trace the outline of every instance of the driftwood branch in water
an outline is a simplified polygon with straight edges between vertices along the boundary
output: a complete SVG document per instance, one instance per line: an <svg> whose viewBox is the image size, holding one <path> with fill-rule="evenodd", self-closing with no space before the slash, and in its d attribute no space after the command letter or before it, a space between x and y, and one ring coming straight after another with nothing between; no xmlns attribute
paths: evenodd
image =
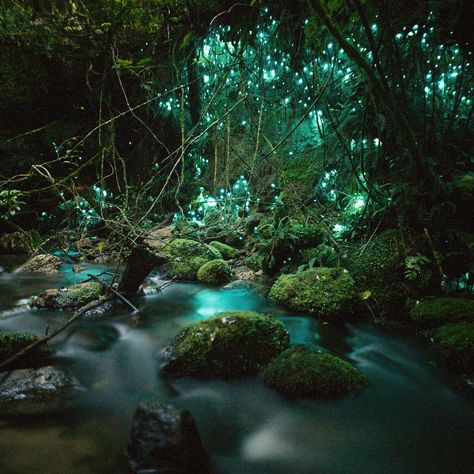
<svg viewBox="0 0 474 474"><path fill-rule="evenodd" d="M107 291L112 293L123 302L131 308L134 312L134 313L141 314L140 310L132 303L120 293L111 286L101 280L100 281L99 275L87 274L87 276L91 279L100 283ZM105 272L101 274L108 273L106 272Z"/></svg>
<svg viewBox="0 0 474 474"><path fill-rule="evenodd" d="M95 308L112 299L111 295L105 295L96 300L95 300L85 305L76 311L66 322L66 323L48 335L46 335L26 347L11 357L4 361L0 362L0 371L6 369L11 364L45 343L59 334L74 322L79 319L88 311Z"/></svg>

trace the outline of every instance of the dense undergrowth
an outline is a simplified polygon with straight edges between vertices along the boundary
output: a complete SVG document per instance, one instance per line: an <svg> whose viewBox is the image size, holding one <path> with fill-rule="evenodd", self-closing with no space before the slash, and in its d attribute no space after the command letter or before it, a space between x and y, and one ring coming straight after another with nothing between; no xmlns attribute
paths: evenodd
<svg viewBox="0 0 474 474"><path fill-rule="evenodd" d="M113 251L123 261L151 230L160 223L174 221L179 236L208 242L218 241L245 249L245 265L272 275L308 270L318 266L347 268L363 290L362 299L377 312L397 312L408 300L444 292L467 292L473 289L474 231L471 215L474 186L473 151L472 37L463 26L470 10L468 1L391 1L381 10L380 2L349 0L215 2L178 0L80 1L0 2L0 91L1 229L0 245L4 251L60 250L67 255L76 240L89 236L101 238L102 251Z"/></svg>

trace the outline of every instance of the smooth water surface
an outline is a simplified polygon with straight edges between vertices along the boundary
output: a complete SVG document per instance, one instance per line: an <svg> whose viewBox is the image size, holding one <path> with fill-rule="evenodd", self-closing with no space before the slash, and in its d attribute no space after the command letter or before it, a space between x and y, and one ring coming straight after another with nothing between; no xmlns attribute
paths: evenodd
<svg viewBox="0 0 474 474"><path fill-rule="evenodd" d="M399 473L474 473L474 403L450 387L442 371L432 364L430 351L417 340L386 333L364 325L323 325L305 316L288 313L261 296L248 290L209 289L197 284L176 283L159 293L136 298L135 302L144 313L144 318L136 323L124 306L103 319L78 321L50 344L56 350L53 362L71 372L86 388L73 411L56 417L0 422L0 472L7 474L46 473L127 473L125 450L134 409L143 400L159 400L189 409L196 418L202 437L218 473L234 474ZM276 315L290 330L292 342L321 347L349 360L368 376L371 383L360 395L336 401L287 401L261 384L256 378L230 381L210 381L180 380L170 384L160 379L158 351L169 343L179 328L222 311L239 309L258 310ZM61 275L56 276L0 274L0 331L27 331L42 335L48 326L52 329L60 325L71 313L28 310L24 305L30 296L46 289L81 280L84 275L72 273L66 264ZM99 273L104 268L91 264L87 270Z"/></svg>

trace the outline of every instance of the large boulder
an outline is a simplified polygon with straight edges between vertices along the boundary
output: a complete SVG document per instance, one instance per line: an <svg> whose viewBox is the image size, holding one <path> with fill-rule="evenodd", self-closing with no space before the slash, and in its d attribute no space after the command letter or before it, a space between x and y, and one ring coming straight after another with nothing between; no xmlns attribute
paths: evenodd
<svg viewBox="0 0 474 474"><path fill-rule="evenodd" d="M34 369L23 369L0 373L0 413L5 416L18 416L41 415L61 412L70 407L74 396L78 390L78 386L74 379L61 369L50 366Z"/></svg>
<svg viewBox="0 0 474 474"><path fill-rule="evenodd" d="M314 349L299 345L290 348L279 355L262 370L261 377L265 384L273 388L285 396L291 398L330 398L337 397L361 390L367 383L366 378L354 367L340 358Z"/></svg>
<svg viewBox="0 0 474 474"><path fill-rule="evenodd" d="M16 272L20 273L31 272L36 272L40 273L51 274L58 273L60 266L62 262L60 258L54 255L44 254L40 254L30 258L27 262L17 269Z"/></svg>
<svg viewBox="0 0 474 474"><path fill-rule="evenodd" d="M195 421L191 414L186 411L180 411L174 407L156 402L145 402L140 405L135 412L132 424L131 439L127 451L129 459L129 464L133 472L137 473L196 474L202 474L208 471L208 457L203 446Z"/></svg>
<svg viewBox="0 0 474 474"><path fill-rule="evenodd" d="M186 239L174 239L160 249L158 251L159 258L167 262L163 267L168 277L178 279L176 280L195 281L197 278L197 272L204 264L212 260L218 259L222 259L222 256L216 248L200 242Z"/></svg>
<svg viewBox="0 0 474 474"><path fill-rule="evenodd" d="M231 269L229 265L224 260L220 259L216 259L208 262L203 265L199 269L197 273L197 277L198 281L205 283L217 284L227 282L230 280L231 273Z"/></svg>
<svg viewBox="0 0 474 474"><path fill-rule="evenodd" d="M474 322L470 321L444 325L438 328L433 335L433 340L441 355L448 366L456 371L472 375L474 372Z"/></svg>
<svg viewBox="0 0 474 474"><path fill-rule="evenodd" d="M354 281L346 269L320 267L293 274L281 275L274 284L270 292L270 297L278 302L291 308L307 312L326 319L333 319L346 317L352 313L356 295Z"/></svg>
<svg viewBox="0 0 474 474"><path fill-rule="evenodd" d="M39 340L39 337L33 334L27 333L0 333L0 362L3 362L16 354L26 347L34 343ZM15 368L31 367L41 363L47 358L50 352L45 342L44 343L28 354L13 364Z"/></svg>
<svg viewBox="0 0 474 474"><path fill-rule="evenodd" d="M80 307L99 298L103 292L101 284L97 282L87 282L78 284L63 288L47 290L32 301L34 307L38 308L61 309L71 309Z"/></svg>
<svg viewBox="0 0 474 474"><path fill-rule="evenodd" d="M171 346L164 351L165 361L162 367L163 374L170 377L229 378L255 373L289 345L289 335L283 324L271 316L251 311L231 311L221 313L210 319L191 325L178 333Z"/></svg>
<svg viewBox="0 0 474 474"><path fill-rule="evenodd" d="M461 298L441 297L434 297L423 300L414 306L410 312L410 317L414 322L427 325L434 325L465 320L474 321L474 300Z"/></svg>

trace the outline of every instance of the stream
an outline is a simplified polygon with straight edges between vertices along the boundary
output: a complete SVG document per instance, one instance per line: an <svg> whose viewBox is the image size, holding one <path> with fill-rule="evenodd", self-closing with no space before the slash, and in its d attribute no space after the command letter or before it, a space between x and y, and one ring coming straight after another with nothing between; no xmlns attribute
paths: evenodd
<svg viewBox="0 0 474 474"><path fill-rule="evenodd" d="M474 403L467 395L453 388L442 369L436 366L430 350L419 337L391 334L362 323L337 325L321 324L311 318L282 309L269 300L250 290L208 288L198 284L174 283L163 291L133 299L145 316L138 324L133 324L128 309L120 305L104 319L78 321L49 344L55 351L52 362L70 372L86 387L73 410L56 417L0 421L0 472L4 474L46 473L89 474L128 473L125 455L133 412L141 401L158 400L188 409L195 417L203 440L218 474L246 474L431 473L456 474L474 472ZM306 400L290 402L265 387L255 378L224 381L177 380L170 384L160 378L158 353L182 327L224 311L240 309L272 313L290 330L291 342L323 348L352 362L370 379L370 385L359 395L335 401ZM29 310L24 304L27 298L46 289L81 281L85 274L72 273L71 265L65 265L59 275L0 274L0 331L32 332L39 335L62 324L71 314L66 312ZM89 272L100 273L106 267L86 264ZM14 262L1 260L0 264L8 269Z"/></svg>

